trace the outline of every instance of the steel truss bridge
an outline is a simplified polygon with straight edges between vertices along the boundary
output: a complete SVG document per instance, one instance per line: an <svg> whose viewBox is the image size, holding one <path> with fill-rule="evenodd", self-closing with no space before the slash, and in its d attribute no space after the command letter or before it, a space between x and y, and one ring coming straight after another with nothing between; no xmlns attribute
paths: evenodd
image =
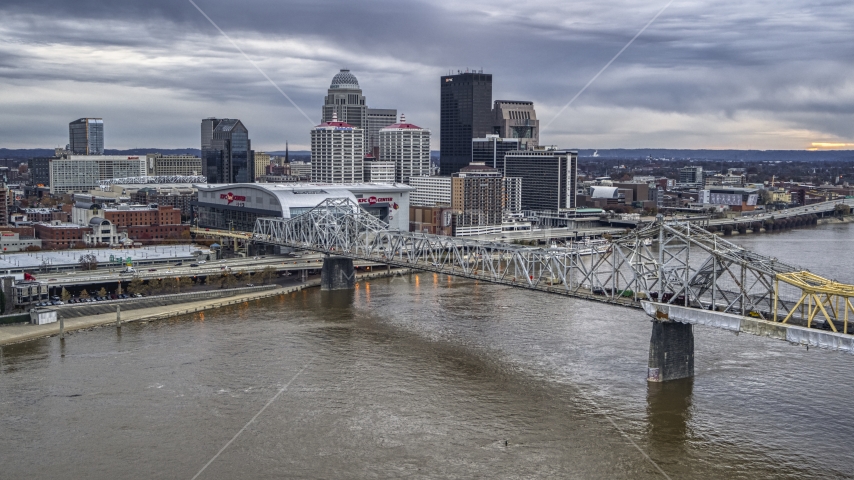
<svg viewBox="0 0 854 480"><path fill-rule="evenodd" d="M582 245L543 248L393 230L350 199L327 199L313 209L292 219L258 218L253 233L254 241L501 284L644 309L650 316L687 323L702 324L783 339L797 343L854 352L854 338L849 327L849 312L854 312L854 287L823 278L796 266L746 250L688 222L657 220L599 248Z"/></svg>

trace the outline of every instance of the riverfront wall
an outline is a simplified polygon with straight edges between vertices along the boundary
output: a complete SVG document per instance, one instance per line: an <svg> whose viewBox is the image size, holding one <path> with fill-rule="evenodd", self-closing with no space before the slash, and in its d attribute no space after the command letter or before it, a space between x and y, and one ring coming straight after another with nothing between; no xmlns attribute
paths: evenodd
<svg viewBox="0 0 854 480"><path fill-rule="evenodd" d="M116 311L116 307L120 305L122 310L132 310L145 308L160 307L209 299L223 298L256 292L260 293L267 290L277 289L276 285L264 285L264 286L214 290L199 292L146 297L79 305L69 305L57 307L50 307L57 310L59 315L65 318L72 318L102 314Z"/></svg>

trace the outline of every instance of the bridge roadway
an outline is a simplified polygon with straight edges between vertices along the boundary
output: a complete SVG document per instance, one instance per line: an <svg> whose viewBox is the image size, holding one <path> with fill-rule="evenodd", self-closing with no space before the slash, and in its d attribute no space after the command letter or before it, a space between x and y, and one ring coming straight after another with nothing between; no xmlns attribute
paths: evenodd
<svg viewBox="0 0 854 480"><path fill-rule="evenodd" d="M305 255L297 258L279 255L266 255L265 258L246 258L209 261L196 267L188 266L193 262L183 261L181 266L142 268L133 274L122 274L120 269L99 269L91 271L78 271L58 273L51 273L40 276L39 280L46 282L49 287L57 287L109 283L114 283L120 281L130 281L137 277L142 280L161 279L165 277L188 277L218 275L222 273L226 267L231 273L239 273L256 272L268 267L274 268L277 272L322 269L322 255ZM355 265L361 267L368 266L374 267L386 264L373 262L359 262Z"/></svg>
<svg viewBox="0 0 854 480"><path fill-rule="evenodd" d="M568 248L542 248L389 230L387 225L348 199L328 199L313 209L292 219L258 218L253 235L254 241L329 254L323 265L324 289L352 288L353 260L374 262L636 308L641 307L654 319L650 347L649 381L664 381L693 375L693 323L782 339L796 343L854 353L854 336L848 333L849 314L854 314L854 286L839 284L773 258L755 254L686 221L667 222L661 216L652 224L636 230L598 250L578 245Z"/></svg>

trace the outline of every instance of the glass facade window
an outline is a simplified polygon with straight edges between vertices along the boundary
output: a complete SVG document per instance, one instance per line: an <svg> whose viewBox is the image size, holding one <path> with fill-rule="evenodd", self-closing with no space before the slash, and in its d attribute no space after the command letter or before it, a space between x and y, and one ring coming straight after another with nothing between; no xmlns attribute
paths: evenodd
<svg viewBox="0 0 854 480"><path fill-rule="evenodd" d="M69 149L72 154L83 155L103 155L104 151L104 129L103 120L99 118L82 118L69 123Z"/></svg>
<svg viewBox="0 0 854 480"><path fill-rule="evenodd" d="M463 73L441 77L440 142L440 175L452 175L472 162L471 143L473 138L485 137L493 132L492 103L492 75L480 73Z"/></svg>
<svg viewBox="0 0 854 480"><path fill-rule="evenodd" d="M201 129L202 174L207 177L208 183L250 183L255 181L255 170L248 131L240 120L208 118L202 120Z"/></svg>

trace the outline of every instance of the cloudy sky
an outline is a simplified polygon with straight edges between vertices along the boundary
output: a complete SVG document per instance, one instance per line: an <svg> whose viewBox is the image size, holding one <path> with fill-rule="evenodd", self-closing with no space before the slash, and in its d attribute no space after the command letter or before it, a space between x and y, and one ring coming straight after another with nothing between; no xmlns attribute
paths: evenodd
<svg viewBox="0 0 854 480"><path fill-rule="evenodd" d="M0 148L52 147L67 144L67 122L83 116L104 117L106 148L160 147L165 148L199 147L200 118L211 116L240 118L248 128L256 150L282 150L287 140L294 149L307 149L309 128L319 119L322 100L333 74L347 67L357 76L371 108L396 108L407 115L407 120L432 129L438 150L440 75L469 67L493 74L493 99L533 100L543 126L541 143L570 148L714 148L805 149L817 144L854 144L854 3L849 0L804 1L778 0L675 0L573 104L558 116L560 110L668 1L467 0L402 1L252 0L195 0L199 7L312 119L305 118L187 0L25 0L0 2Z"/></svg>

